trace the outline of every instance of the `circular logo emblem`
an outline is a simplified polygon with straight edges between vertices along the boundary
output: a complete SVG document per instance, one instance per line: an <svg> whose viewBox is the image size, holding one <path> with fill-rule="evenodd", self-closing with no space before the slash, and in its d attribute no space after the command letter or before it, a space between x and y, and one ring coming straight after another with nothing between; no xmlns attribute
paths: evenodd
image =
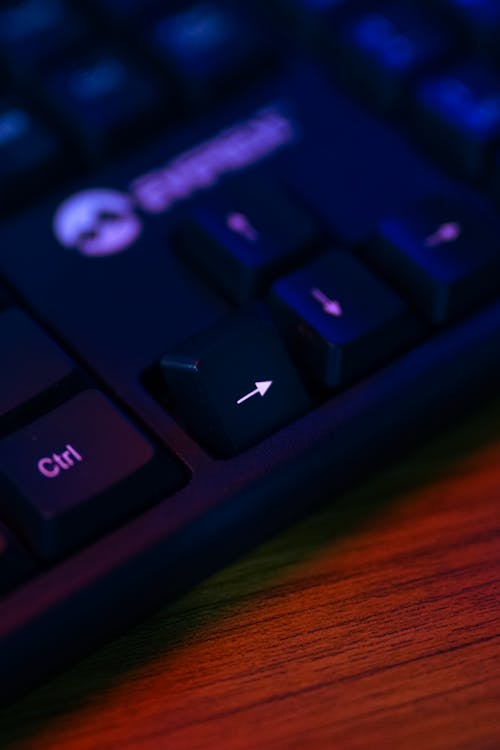
<svg viewBox="0 0 500 750"><path fill-rule="evenodd" d="M64 247L76 250L86 256L96 257L117 254L129 248L141 234L142 226L140 219L135 215L133 202L128 195L109 189L96 189L80 192L70 197L61 204L54 217L53 227L56 237Z"/></svg>

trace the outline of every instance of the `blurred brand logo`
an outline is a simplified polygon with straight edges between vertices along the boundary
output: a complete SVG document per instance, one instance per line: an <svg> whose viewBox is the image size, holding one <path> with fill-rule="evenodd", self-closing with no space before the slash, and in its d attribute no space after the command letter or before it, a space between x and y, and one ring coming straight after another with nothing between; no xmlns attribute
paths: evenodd
<svg viewBox="0 0 500 750"><path fill-rule="evenodd" d="M136 215L132 199L127 195L110 189L94 189L75 194L61 204L54 217L54 232L60 243L66 248L77 250L84 255L95 257L112 255L120 252L131 246L141 234L142 223Z"/></svg>
<svg viewBox="0 0 500 750"><path fill-rule="evenodd" d="M114 255L132 246L141 235L142 223L138 215L139 211L148 214L163 214L180 202L191 197L199 191L215 186L222 177L250 166L277 152L281 148L293 142L297 135L296 127L277 105L257 111L253 117L219 133L214 137L183 153L162 167L139 177L132 182L127 193L102 188L77 193L62 203L54 217L53 228L57 239L64 247L77 250L84 255L94 257Z"/></svg>

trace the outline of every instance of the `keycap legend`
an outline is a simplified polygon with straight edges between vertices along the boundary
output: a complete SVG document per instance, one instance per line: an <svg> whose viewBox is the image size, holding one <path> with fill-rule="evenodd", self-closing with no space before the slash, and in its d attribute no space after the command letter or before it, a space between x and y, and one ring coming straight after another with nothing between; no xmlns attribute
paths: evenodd
<svg viewBox="0 0 500 750"><path fill-rule="evenodd" d="M60 454L54 453L49 457L44 457L39 460L37 464L38 471L45 477L49 479L53 479L59 476L62 471L67 471L73 468L83 461L82 455L71 445L67 444L64 451Z"/></svg>
<svg viewBox="0 0 500 750"><path fill-rule="evenodd" d="M427 237L425 244L428 247L435 247L453 242L460 238L462 232L462 228L460 224L456 222L448 222L441 225L436 232Z"/></svg>
<svg viewBox="0 0 500 750"><path fill-rule="evenodd" d="M248 217L241 213L237 212L232 212L227 217L227 227L233 232L241 236L250 242L254 243L258 241L260 237L260 234L257 229L253 226Z"/></svg>
<svg viewBox="0 0 500 750"><path fill-rule="evenodd" d="M340 317L344 314L341 306L339 302L330 298L318 288L314 288L311 290L311 294L316 301L321 305L325 313L334 317Z"/></svg>
<svg viewBox="0 0 500 750"><path fill-rule="evenodd" d="M255 389L239 399L236 403L240 405L251 398L257 395L264 396L272 385L274 381L258 381L254 383L256 387Z"/></svg>

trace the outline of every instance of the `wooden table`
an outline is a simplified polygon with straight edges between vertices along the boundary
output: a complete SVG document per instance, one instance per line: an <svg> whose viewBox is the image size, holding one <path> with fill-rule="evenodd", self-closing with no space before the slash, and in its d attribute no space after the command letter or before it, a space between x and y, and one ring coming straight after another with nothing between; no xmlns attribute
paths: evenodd
<svg viewBox="0 0 500 750"><path fill-rule="evenodd" d="M0 716L0 748L50 750L161 749L176 750L331 749L500 750L500 400L323 511L260 548L254 554L216 576L121 639L112 643Z"/></svg>

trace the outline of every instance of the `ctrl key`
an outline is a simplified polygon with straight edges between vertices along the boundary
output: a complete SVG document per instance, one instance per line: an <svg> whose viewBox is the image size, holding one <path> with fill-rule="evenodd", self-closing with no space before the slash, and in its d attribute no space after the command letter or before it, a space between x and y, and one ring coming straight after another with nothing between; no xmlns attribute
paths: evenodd
<svg viewBox="0 0 500 750"><path fill-rule="evenodd" d="M49 560L68 553L177 489L183 484L184 472L174 457L165 453L159 454L151 442L140 432L98 391L86 391L31 425L8 437L0 443L0 457L4 486L0 498L3 514L39 557Z"/></svg>

